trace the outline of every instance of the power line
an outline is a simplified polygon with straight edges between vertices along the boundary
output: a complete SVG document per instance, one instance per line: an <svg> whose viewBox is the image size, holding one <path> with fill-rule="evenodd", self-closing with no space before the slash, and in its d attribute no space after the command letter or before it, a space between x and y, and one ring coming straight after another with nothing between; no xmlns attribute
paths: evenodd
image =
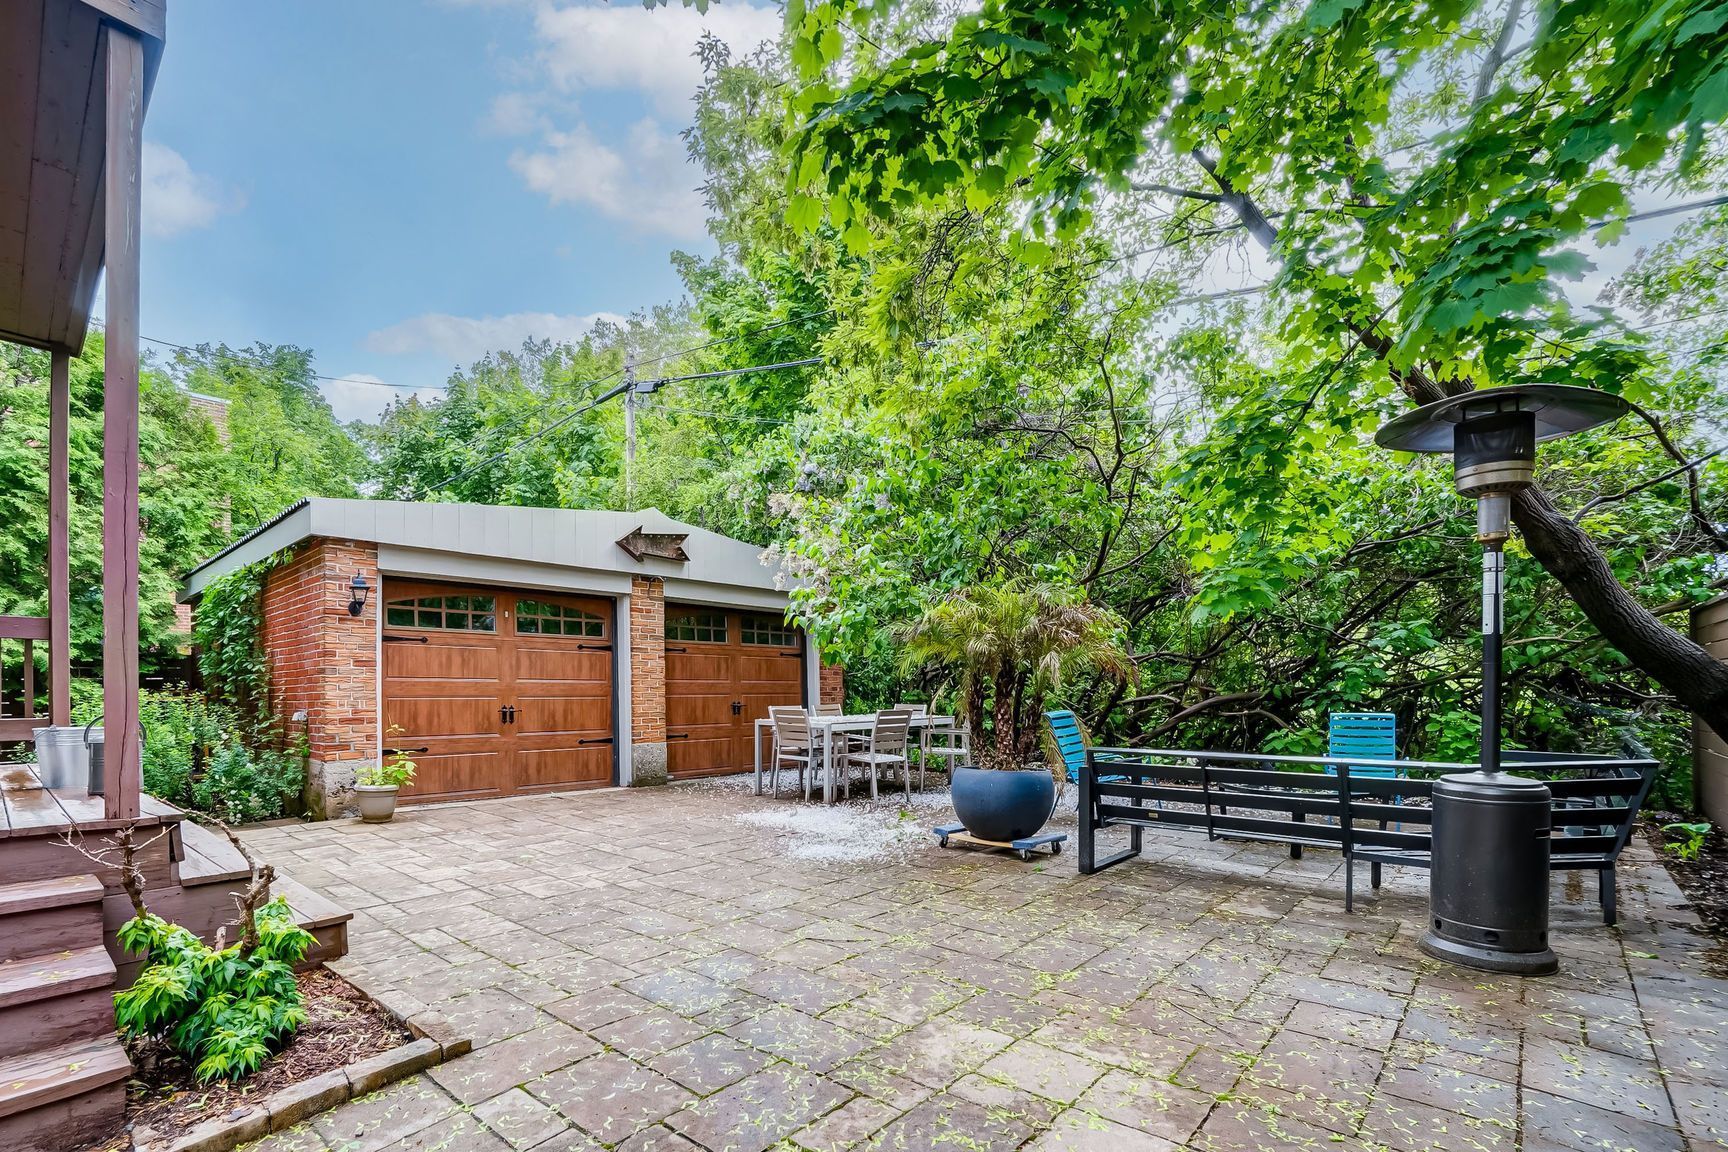
<svg viewBox="0 0 1728 1152"><path fill-rule="evenodd" d="M629 379L541 430L508 445L485 460L441 481L434 487L420 489L419 496L441 490L529 444L623 392L650 393L665 384L795 366L806 366L822 363L821 357L805 360L642 381ZM641 361L630 361L626 366L579 386L596 386L626 374L645 364L659 363L798 323L822 318L837 312L837 307L829 307L818 312L792 317Z"/></svg>
<svg viewBox="0 0 1728 1152"><path fill-rule="evenodd" d="M616 386L537 432L512 443L486 459L443 480L434 491L441 490L462 479L502 459L518 449L538 440L608 400L627 391L629 387L628 382ZM419 495L427 494L425 489Z"/></svg>
<svg viewBox="0 0 1728 1152"><path fill-rule="evenodd" d="M173 349L196 356L211 355L237 362L250 363L263 367L274 367L269 361L257 356L224 348L220 351L211 351L166 340L140 335L141 341ZM309 373L310 378L329 382L357 384L401 390L416 391L443 391L448 385L404 385L388 383L384 381L351 377L338 377L315 373ZM99 328L105 328L105 318L91 317L88 323Z"/></svg>

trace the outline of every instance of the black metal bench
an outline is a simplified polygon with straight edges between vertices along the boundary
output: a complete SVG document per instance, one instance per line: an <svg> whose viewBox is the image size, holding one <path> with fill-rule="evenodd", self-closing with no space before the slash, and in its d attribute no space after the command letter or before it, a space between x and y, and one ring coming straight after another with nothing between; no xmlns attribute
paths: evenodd
<svg viewBox="0 0 1728 1152"><path fill-rule="evenodd" d="M1449 773L1474 771L1475 765L1420 761L1374 762L1374 775L1352 775L1362 760L1162 749L1090 748L1079 781L1078 868L1087 875L1140 855L1144 828L1168 826L1203 832L1210 838L1283 843L1297 858L1307 846L1339 850L1346 860L1346 909L1352 911L1356 863L1367 863L1376 889L1385 865L1427 868L1431 862L1431 794L1433 778ZM1597 870L1600 902L1607 925L1617 922L1615 868L1659 767L1654 760L1508 751L1503 762L1509 771L1542 777L1553 795L1552 870ZM1112 825L1130 828L1130 848L1102 859L1096 857L1096 832ZM1394 778L1381 773L1389 766L1401 773Z"/></svg>

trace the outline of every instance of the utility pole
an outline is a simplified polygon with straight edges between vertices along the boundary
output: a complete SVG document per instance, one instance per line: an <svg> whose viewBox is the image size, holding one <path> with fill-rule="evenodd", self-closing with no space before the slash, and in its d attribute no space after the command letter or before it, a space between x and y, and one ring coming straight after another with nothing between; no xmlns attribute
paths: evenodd
<svg viewBox="0 0 1728 1152"><path fill-rule="evenodd" d="M626 388L624 395L625 415L624 499L626 511L633 511L635 502L634 491L634 482L636 447L636 406L635 371L633 362L627 360L624 369L624 381Z"/></svg>

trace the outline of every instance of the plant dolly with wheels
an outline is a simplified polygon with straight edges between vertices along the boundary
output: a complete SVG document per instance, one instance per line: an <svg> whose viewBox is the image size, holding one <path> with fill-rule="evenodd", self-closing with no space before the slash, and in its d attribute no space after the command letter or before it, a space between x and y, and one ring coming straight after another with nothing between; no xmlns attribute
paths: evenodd
<svg viewBox="0 0 1728 1152"><path fill-rule="evenodd" d="M933 830L940 847L949 847L951 840L954 844L993 850L1010 850L1017 854L1022 861L1029 861L1037 849L1048 848L1051 855L1060 855L1062 843L1067 839L1067 833L1049 833L1008 841L987 840L970 834L961 822L936 826Z"/></svg>

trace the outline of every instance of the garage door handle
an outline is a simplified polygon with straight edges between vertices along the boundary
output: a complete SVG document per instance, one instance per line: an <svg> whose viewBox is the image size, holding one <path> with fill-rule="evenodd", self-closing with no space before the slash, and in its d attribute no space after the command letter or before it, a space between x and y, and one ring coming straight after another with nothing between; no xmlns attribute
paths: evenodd
<svg viewBox="0 0 1728 1152"><path fill-rule="evenodd" d="M428 637L424 636L402 636L384 635L382 638L383 642L390 643L417 643L424 644L428 642Z"/></svg>
<svg viewBox="0 0 1728 1152"><path fill-rule="evenodd" d="M598 651L612 651L612 644L580 644L576 646L579 650Z"/></svg>
<svg viewBox="0 0 1728 1152"><path fill-rule="evenodd" d="M601 738L587 738L579 739L578 744L583 745L610 744L614 741L612 737L605 737Z"/></svg>
<svg viewBox="0 0 1728 1152"><path fill-rule="evenodd" d="M673 740L681 740L688 739L690 734L688 733L678 733L676 734L669 734L665 737L668 741Z"/></svg>

